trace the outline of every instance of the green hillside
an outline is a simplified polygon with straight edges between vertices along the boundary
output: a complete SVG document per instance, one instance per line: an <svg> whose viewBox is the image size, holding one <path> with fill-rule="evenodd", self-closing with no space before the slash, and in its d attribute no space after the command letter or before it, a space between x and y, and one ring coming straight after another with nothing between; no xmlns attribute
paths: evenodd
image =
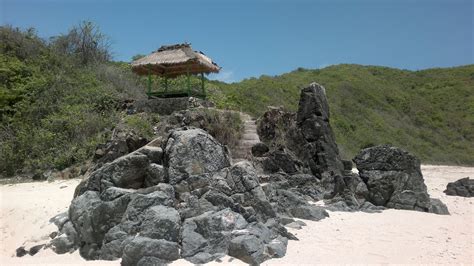
<svg viewBox="0 0 474 266"><path fill-rule="evenodd" d="M375 144L388 143L404 148L420 157L424 163L467 164L474 165L474 65L449 68L430 69L419 71L409 71L376 66L346 65L337 65L318 70L299 69L276 77L264 76L244 80L240 82L231 84L215 83L212 98L221 108L240 109L257 117L265 111L267 106L283 106L289 110L296 110L299 98L299 90L311 82L317 82L325 86L330 104L331 116L331 123L335 131L339 147L344 157L352 158L359 149Z"/></svg>
<svg viewBox="0 0 474 266"><path fill-rule="evenodd" d="M153 133L152 126L159 118L139 115L127 115L123 108L124 103L144 98L146 80L131 73L129 64L110 61L110 52L105 38L94 24L85 22L72 28L68 33L46 40L39 38L33 29L22 30L8 26L0 26L0 176L9 176L13 174L39 172L49 169L63 169L71 165L79 164L92 157L97 144L104 142L118 125L129 127L144 136L151 138ZM332 122L340 149L345 158L352 158L359 149L373 144L388 143L405 148L420 157L424 163L455 164L474 165L474 65L451 68L423 70L414 72L373 66L337 65L318 70L301 69L275 77L263 76L229 84L214 81L208 83L209 97L221 108L241 110L257 117L265 112L267 106L283 106L289 110L296 110L299 98L299 89L314 81L325 86L330 103Z"/></svg>
<svg viewBox="0 0 474 266"><path fill-rule="evenodd" d="M144 89L129 70L121 64L109 62L108 50L100 46L104 38L93 24L83 23L66 34L55 37L48 41L39 38L33 29L22 30L8 26L0 26L0 177L24 172L36 173L49 169L62 169L91 158L97 145L109 137L111 129L121 122L120 107L124 100L145 97Z"/></svg>

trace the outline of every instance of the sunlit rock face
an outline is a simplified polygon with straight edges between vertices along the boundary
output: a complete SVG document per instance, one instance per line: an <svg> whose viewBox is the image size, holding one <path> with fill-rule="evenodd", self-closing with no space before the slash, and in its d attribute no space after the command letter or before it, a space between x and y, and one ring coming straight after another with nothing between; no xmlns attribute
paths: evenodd
<svg viewBox="0 0 474 266"><path fill-rule="evenodd" d="M122 258L122 265L160 264L183 258L195 263L203 263L211 261L228 254L251 264L257 264L274 257L280 257L285 254L288 238L295 239L280 223L275 210L261 186L255 168L246 160L231 166L227 149L202 129L184 128L172 131L162 147L145 147L106 164L94 172L77 187L75 197L70 206L68 214L56 218L65 220L70 227L60 226L60 236L51 242L51 247L60 254L78 248L82 257L90 260L99 259L112 260Z"/></svg>

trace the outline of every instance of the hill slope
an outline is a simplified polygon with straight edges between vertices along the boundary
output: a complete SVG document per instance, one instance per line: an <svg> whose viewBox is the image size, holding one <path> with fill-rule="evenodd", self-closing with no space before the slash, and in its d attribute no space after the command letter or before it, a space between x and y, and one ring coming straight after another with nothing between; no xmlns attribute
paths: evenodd
<svg viewBox="0 0 474 266"><path fill-rule="evenodd" d="M91 158L97 145L104 142L118 125L122 125L144 136L153 137L152 125L158 118L154 116L128 115L123 109L124 103L145 97L146 79L138 77L131 73L129 64L109 61L106 51L94 45L88 50L82 50L83 46L76 43L77 29L83 29L82 34L90 34L100 42L102 35L96 32L93 24L84 23L65 34L53 38L47 41L38 37L33 29L23 31L9 26L0 26L0 124L0 176L8 176L20 172L41 172L47 169L63 169L71 165L80 164ZM330 104L332 120L340 150L345 158L352 158L359 149L373 144L388 143L407 149L421 158L424 163L465 164L474 165L474 65L451 68L425 70L416 72L371 66L347 65L337 65L318 70L301 69L275 77L263 76L229 84L218 82L209 82L208 87L210 97L219 107L241 110L257 117L265 112L267 105L282 106L294 111L298 104L300 88L314 81L325 86ZM179 88L181 83L177 80L175 86Z"/></svg>
<svg viewBox="0 0 474 266"><path fill-rule="evenodd" d="M299 69L289 73L274 77L264 76L244 80L238 83L227 84L218 82L214 82L211 98L222 108L240 109L257 117L264 113L267 106L282 106L293 111L297 108L300 89L311 82L317 82L325 86L329 100L333 126L341 152L345 158L352 158L359 149L375 144L388 143L401 147L419 156L424 163L474 164L474 65L449 68L431 69L419 71L410 71L374 66L348 65L337 65L318 70Z"/></svg>
<svg viewBox="0 0 474 266"><path fill-rule="evenodd" d="M144 90L129 69L120 64L110 62L106 60L85 64L76 50L71 48L71 41L67 41L74 32L56 37L51 41L46 41L38 37L33 29L24 31L8 26L1 26L0 32L0 176L9 176L22 171L35 173L50 169L62 169L76 163L81 163L92 157L97 145L109 137L111 129L121 122L121 106L126 99L145 97ZM87 53L92 54L98 49L93 47ZM132 125L140 124L135 120L129 119Z"/></svg>

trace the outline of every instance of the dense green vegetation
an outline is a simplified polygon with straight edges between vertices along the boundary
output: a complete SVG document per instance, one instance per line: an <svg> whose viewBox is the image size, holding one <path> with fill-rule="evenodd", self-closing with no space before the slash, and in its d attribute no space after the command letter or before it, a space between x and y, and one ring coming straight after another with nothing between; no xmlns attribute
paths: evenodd
<svg viewBox="0 0 474 266"><path fill-rule="evenodd" d="M325 86L330 105L331 123L334 129L339 147L344 157L351 158L362 148L375 144L388 143L404 148L420 157L424 163L474 164L474 65L450 68L410 71L374 66L346 65L337 65L318 70L299 69L289 73L274 77L264 76L248 79L233 84L215 83L212 97L219 107L226 108L240 109L257 117L265 111L267 106L282 106L294 112L298 104L300 89L313 81Z"/></svg>
<svg viewBox="0 0 474 266"><path fill-rule="evenodd" d="M18 170L34 173L48 168L62 169L73 164L90 158L97 144L104 141L111 129L121 120L119 106L123 99L144 97L144 90L135 81L135 76L120 64L107 62L109 55L103 41L103 37L91 23L84 23L74 28L67 34L58 36L49 41L40 39L32 28L25 31L7 26L0 28L0 175L12 175ZM133 126L137 126L137 122L129 121Z"/></svg>
<svg viewBox="0 0 474 266"><path fill-rule="evenodd" d="M161 120L158 116L150 114L127 115L121 107L124 101L141 99L145 97L146 80L131 73L129 65L125 63L111 62L106 38L92 23L82 23L65 34L46 41L38 37L33 29L22 30L8 26L0 26L0 175L12 175L19 171L32 173L50 168L62 169L91 158L96 145L108 138L112 129L120 125L146 137L153 136L153 124ZM207 84L208 95L220 108L240 110L257 117L265 112L267 106L284 106L287 110L296 111L299 98L299 89L314 81L325 86L330 104L333 125L339 146L345 158L351 158L361 148L375 144L388 143L405 148L420 157L424 163L474 164L474 65L451 68L410 71L372 66L348 65L337 65L318 70L299 69L276 77L264 76L244 80L238 83L211 82ZM204 122L225 140L229 138L223 121L232 121L233 125L240 125L234 116L230 116L221 121L211 111ZM219 126L210 126L215 120ZM177 80L175 85L179 85L182 80Z"/></svg>

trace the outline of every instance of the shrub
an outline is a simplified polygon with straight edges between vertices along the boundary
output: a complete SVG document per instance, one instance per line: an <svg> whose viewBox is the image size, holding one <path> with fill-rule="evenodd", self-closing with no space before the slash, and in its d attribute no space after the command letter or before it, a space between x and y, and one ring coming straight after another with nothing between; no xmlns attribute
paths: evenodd
<svg viewBox="0 0 474 266"><path fill-rule="evenodd" d="M153 126L159 122L159 115L155 114L139 113L140 114L135 114L126 116L124 119L124 123L126 127L130 130L134 131L137 134L141 136L145 137L149 139L153 137L154 133L154 131Z"/></svg>

